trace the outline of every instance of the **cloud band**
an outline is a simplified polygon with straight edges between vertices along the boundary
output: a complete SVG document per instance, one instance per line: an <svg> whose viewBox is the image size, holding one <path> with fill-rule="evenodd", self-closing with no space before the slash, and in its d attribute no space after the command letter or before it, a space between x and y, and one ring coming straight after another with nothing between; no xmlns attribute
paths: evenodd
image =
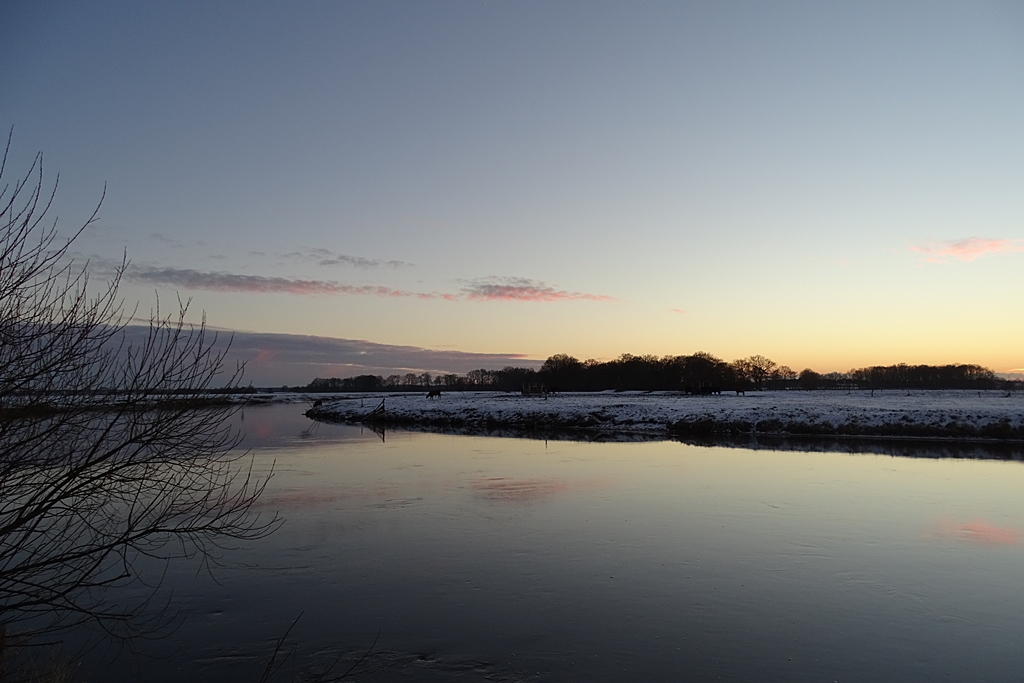
<svg viewBox="0 0 1024 683"><path fill-rule="evenodd" d="M464 287L461 295L444 293L418 292L380 286L340 284L334 281L285 278L215 272L203 272L191 269L159 268L132 268L127 275L132 281L197 290L266 294L271 293L283 293L295 295L359 295L392 298L408 297L429 300L440 299L447 300L552 302L583 300L605 302L615 300L608 296L558 289L543 282L518 277L489 277L470 281Z"/></svg>
<svg viewBox="0 0 1024 683"><path fill-rule="evenodd" d="M488 277L471 281L462 289L468 300L501 301L516 301L549 302L570 300L613 301L612 297L587 293L569 291L557 289L543 282L525 278L511 277Z"/></svg>
<svg viewBox="0 0 1024 683"><path fill-rule="evenodd" d="M909 249L926 255L925 261L936 263L943 263L947 258L951 258L963 261L972 261L983 256L1024 251L1024 240L993 238L968 237L963 239L933 242L921 245L911 245Z"/></svg>

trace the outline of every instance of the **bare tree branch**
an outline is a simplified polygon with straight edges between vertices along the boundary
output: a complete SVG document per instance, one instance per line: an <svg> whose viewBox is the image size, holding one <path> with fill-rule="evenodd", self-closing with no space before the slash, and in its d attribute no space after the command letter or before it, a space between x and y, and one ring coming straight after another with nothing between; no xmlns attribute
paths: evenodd
<svg viewBox="0 0 1024 683"><path fill-rule="evenodd" d="M153 311L144 343L128 343L124 308L117 291L128 260L125 256L109 282L96 287L89 280L88 264L77 265L68 258L69 245L97 218L100 205L68 240L60 240L55 221L46 219L57 189L46 190L39 154L26 175L4 184L9 139L0 168L0 628L6 640L50 635L87 621L100 624L107 632L124 638L135 633L145 606L105 602L106 589L138 580L136 565L141 558L199 557L207 562L224 543L262 537L274 528L278 520L259 517L252 507L267 483L255 476L251 458L234 450L240 437L226 422L235 409L229 404L210 406L210 389L238 386L243 368L225 369L227 346L205 327L186 323L189 301L180 302L171 314Z"/></svg>

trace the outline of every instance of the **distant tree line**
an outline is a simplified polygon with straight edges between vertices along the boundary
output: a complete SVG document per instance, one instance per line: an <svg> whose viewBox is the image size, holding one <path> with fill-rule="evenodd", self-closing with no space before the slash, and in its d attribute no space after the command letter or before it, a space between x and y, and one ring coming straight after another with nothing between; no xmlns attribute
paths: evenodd
<svg viewBox="0 0 1024 683"><path fill-rule="evenodd" d="M420 391L439 388L450 390L477 390L484 389L502 391L520 390L523 384L537 383L537 371L532 368L505 367L501 370L490 370L482 369L470 371L464 375L450 374L433 375L429 373L382 376L378 375L362 375L345 378L317 378L304 388L309 391L326 392L402 391Z"/></svg>
<svg viewBox="0 0 1024 683"><path fill-rule="evenodd" d="M654 390L706 393L717 391L768 389L773 390L811 389L990 389L1015 385L998 379L993 371L978 365L961 364L938 366L901 364L854 369L846 373L818 373L808 368L799 373L760 354L727 362L705 351L686 356L622 355L612 361L580 360L566 354L557 354L548 358L539 369L506 366L500 370L475 369L463 375L447 374L433 376L429 373L382 376L366 375L344 378L317 378L305 388L312 392L422 391L431 389L517 391L532 392L553 391Z"/></svg>
<svg viewBox="0 0 1024 683"><path fill-rule="evenodd" d="M875 366L851 371L851 378L860 386L875 388L954 389L971 389L994 388L1002 383L992 371L979 365L965 364L937 366L900 364L891 366Z"/></svg>

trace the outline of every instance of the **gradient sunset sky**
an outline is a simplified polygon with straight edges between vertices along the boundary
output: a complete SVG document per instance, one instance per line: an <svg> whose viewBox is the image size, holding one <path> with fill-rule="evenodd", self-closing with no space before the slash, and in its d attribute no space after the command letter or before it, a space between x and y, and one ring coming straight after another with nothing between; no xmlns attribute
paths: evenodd
<svg viewBox="0 0 1024 683"><path fill-rule="evenodd" d="M129 303L189 297L214 327L242 331L255 382L304 384L315 376L492 368L566 352L581 359L707 351L728 360L760 353L793 368L826 372L887 363L980 363L1000 372L1024 372L1024 4L1017 2L775 2L204 2L0 2L0 125L14 129L8 172L23 173L42 150L48 178L61 177L54 213L69 231L87 217L107 185L99 220L74 248L100 276L127 249L132 264L121 292ZM311 344L323 353L304 367L300 351ZM288 369L275 362L297 353Z"/></svg>

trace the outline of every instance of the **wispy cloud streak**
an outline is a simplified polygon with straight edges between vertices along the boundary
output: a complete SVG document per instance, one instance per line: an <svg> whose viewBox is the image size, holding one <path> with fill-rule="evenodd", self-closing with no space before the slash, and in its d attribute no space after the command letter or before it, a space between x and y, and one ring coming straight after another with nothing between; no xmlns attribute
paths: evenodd
<svg viewBox="0 0 1024 683"><path fill-rule="evenodd" d="M471 280L463 289L466 298L472 300L549 302L571 300L614 301L614 297L556 289L546 283L525 278L511 277L492 277Z"/></svg>
<svg viewBox="0 0 1024 683"><path fill-rule="evenodd" d="M130 280L142 283L178 287L185 289L262 294L281 293L304 296L317 295L359 295L392 298L415 298L425 300L463 301L467 300L549 302L579 300L602 301L614 301L613 297L557 289L545 283L524 278L507 277L503 278L494 277L478 279L468 283L461 294L430 292L419 292L376 285L349 285L330 280L302 279L203 271L162 267L132 267L126 275Z"/></svg>
<svg viewBox="0 0 1024 683"><path fill-rule="evenodd" d="M323 248L315 248L305 251L295 251L284 255L285 258L292 258L314 263L320 266L346 265L358 268L367 268L386 267L395 269L412 266L412 264L398 260L368 259L368 258L339 253Z"/></svg>
<svg viewBox="0 0 1024 683"><path fill-rule="evenodd" d="M920 245L911 245L910 250L924 254L926 261L934 263L944 263L947 259L951 258L963 261L972 261L983 256L1024 251L1024 240L992 238L969 237L964 239L932 242Z"/></svg>
<svg viewBox="0 0 1024 683"><path fill-rule="evenodd" d="M332 281L297 279L213 272L203 272L190 269L158 268L131 269L128 275L130 279L139 282L203 290L251 293L285 293L297 295L367 295L392 298L401 297L413 297L423 299L449 298L449 295L415 292L380 286L342 284Z"/></svg>

